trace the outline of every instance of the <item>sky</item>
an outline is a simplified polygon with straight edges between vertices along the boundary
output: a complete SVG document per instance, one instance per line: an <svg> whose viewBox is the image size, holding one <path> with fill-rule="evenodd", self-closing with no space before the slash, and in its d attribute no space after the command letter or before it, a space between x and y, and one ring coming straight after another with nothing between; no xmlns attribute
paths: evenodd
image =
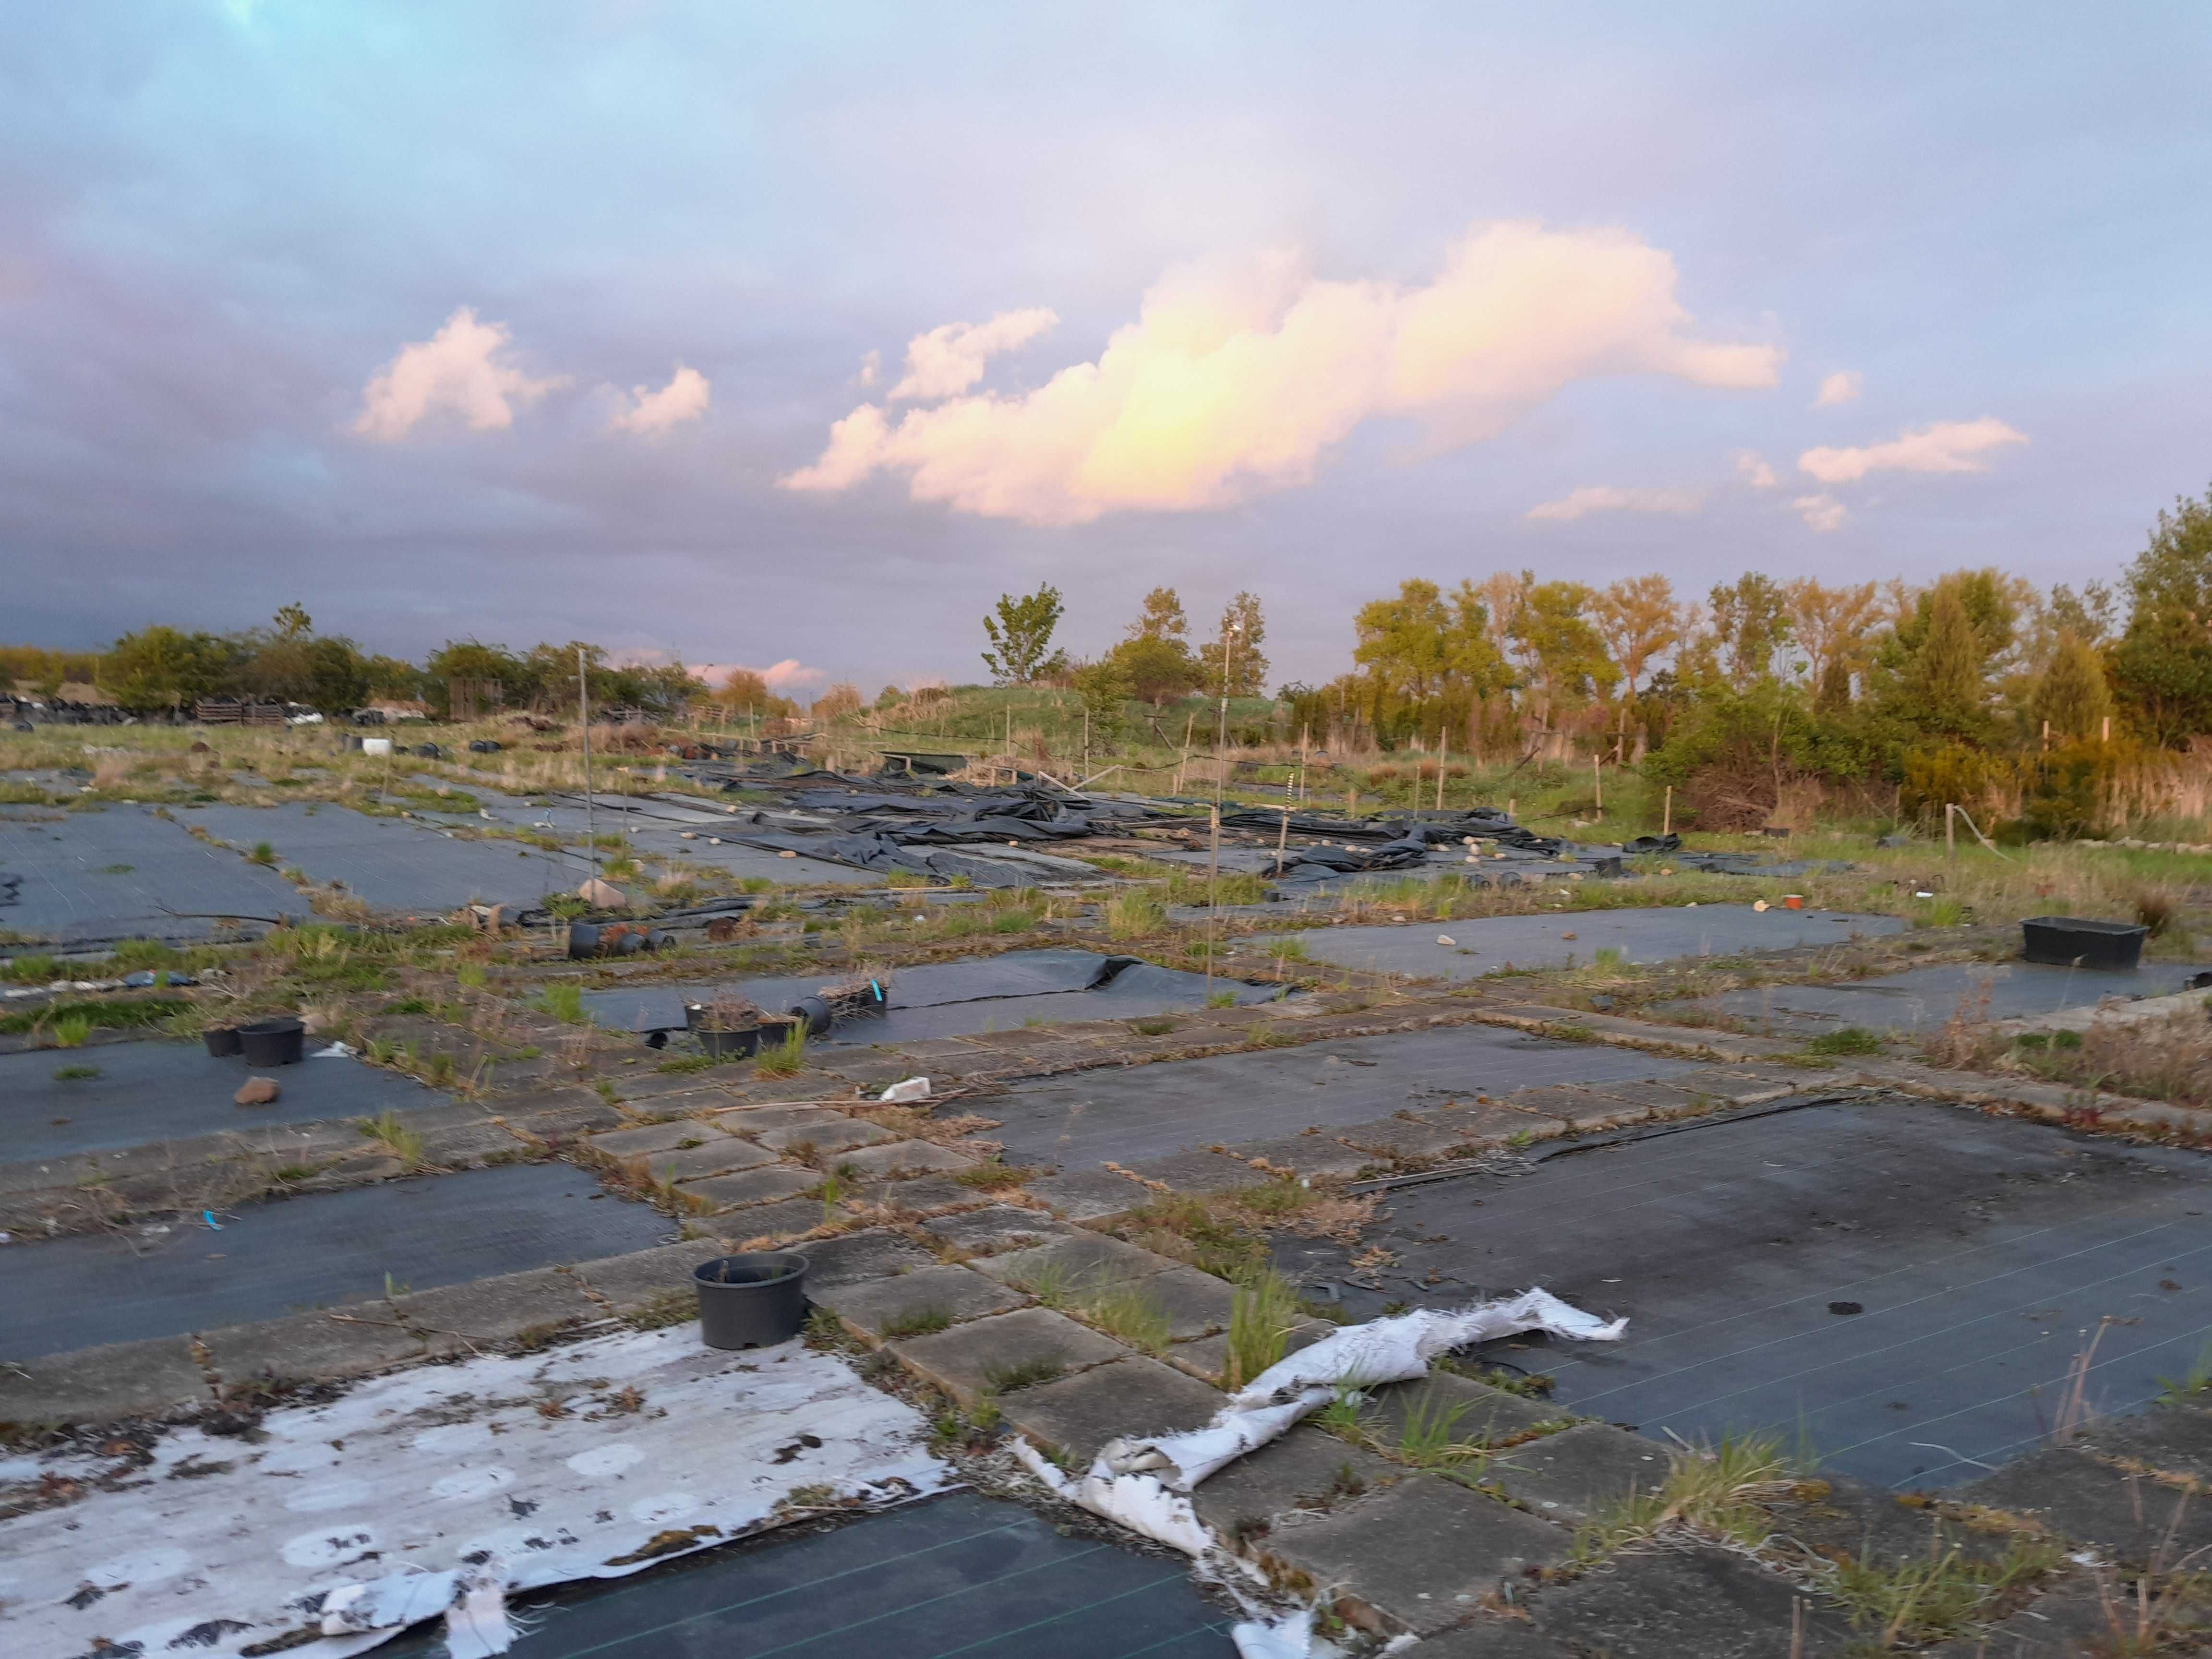
<svg viewBox="0 0 2212 1659"><path fill-rule="evenodd" d="M1109 647L1152 586L1177 587L1201 633L1240 588L1264 601L1275 679L1322 680L1348 667L1353 610L1413 576L1450 583L1504 568L1595 583L1656 569L1692 595L1743 571L1858 581L1996 563L2044 584L2113 577L2163 506L2212 482L2212 221L2197 210L2212 163L2203 6L1161 4L763 7L633 1L81 0L0 12L0 640L88 649L151 622L230 629L301 601L322 629L416 658L449 638L594 640L635 659L771 669L785 690L981 678L982 616L1000 592L1056 585L1078 655Z"/></svg>

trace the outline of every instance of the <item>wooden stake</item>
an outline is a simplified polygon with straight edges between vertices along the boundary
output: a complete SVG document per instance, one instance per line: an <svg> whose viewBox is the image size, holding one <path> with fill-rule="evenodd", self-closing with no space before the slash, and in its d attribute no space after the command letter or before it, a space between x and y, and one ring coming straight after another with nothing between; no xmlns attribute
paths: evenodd
<svg viewBox="0 0 2212 1659"><path fill-rule="evenodd" d="M1443 808L1444 784L1444 766L1448 755L1448 727L1440 727L1436 797L1436 807L1439 811Z"/></svg>
<svg viewBox="0 0 2212 1659"><path fill-rule="evenodd" d="M2050 744L2050 721L2046 720L2042 722L2041 732L2041 744L2042 751L2047 754Z"/></svg>
<svg viewBox="0 0 2212 1659"><path fill-rule="evenodd" d="M590 867L596 873L598 852L593 830L593 813L589 728L586 663L583 648L580 645L578 652L580 685L580 725L582 735L582 755L586 815L586 836Z"/></svg>
<svg viewBox="0 0 2212 1659"><path fill-rule="evenodd" d="M1954 804L1946 803L1946 835L1947 860L1955 860L1956 846L1955 840L1954 816L1958 809Z"/></svg>
<svg viewBox="0 0 2212 1659"><path fill-rule="evenodd" d="M1602 823L1603 814L1601 763L1599 757L1593 755L1593 773L1596 820Z"/></svg>
<svg viewBox="0 0 2212 1659"><path fill-rule="evenodd" d="M2106 715L2102 720L2100 741L2109 744L2110 740L2110 715Z"/></svg>
<svg viewBox="0 0 2212 1659"><path fill-rule="evenodd" d="M1662 810L1662 836L1671 832L1671 805L1672 785L1666 786Z"/></svg>

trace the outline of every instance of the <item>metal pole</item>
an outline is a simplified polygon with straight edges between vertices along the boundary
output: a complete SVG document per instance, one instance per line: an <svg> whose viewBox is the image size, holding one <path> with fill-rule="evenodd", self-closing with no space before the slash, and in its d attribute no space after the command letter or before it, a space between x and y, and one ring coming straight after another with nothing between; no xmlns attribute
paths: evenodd
<svg viewBox="0 0 2212 1659"><path fill-rule="evenodd" d="M595 874L598 867L592 798L586 652L580 644L578 648L580 707L580 723L582 737L582 759L586 801L587 856L590 867Z"/></svg>

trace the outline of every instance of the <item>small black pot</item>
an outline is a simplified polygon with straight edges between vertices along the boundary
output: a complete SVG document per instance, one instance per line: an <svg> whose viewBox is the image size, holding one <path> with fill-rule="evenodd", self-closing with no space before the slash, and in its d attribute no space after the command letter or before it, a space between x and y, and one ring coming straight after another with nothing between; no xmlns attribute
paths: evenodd
<svg viewBox="0 0 2212 1659"><path fill-rule="evenodd" d="M757 1052L761 1036L761 1029L756 1025L738 1030L715 1030L697 1027L693 1032L706 1054L718 1060L738 1059L752 1056Z"/></svg>
<svg viewBox="0 0 2212 1659"><path fill-rule="evenodd" d="M825 1000L818 996L808 996L797 1000L786 1011L792 1018L805 1023L809 1037L818 1037L830 1030L835 1020L834 1012Z"/></svg>
<svg viewBox="0 0 2212 1659"><path fill-rule="evenodd" d="M227 1057L239 1054L241 1051L241 1042L239 1029L234 1026L217 1026L206 1029L203 1035L207 1053L212 1057Z"/></svg>
<svg viewBox="0 0 2212 1659"><path fill-rule="evenodd" d="M280 1017L246 1025L237 1030L237 1038L247 1064L256 1066L273 1066L297 1063L302 1059L304 1048L304 1024L297 1018Z"/></svg>
<svg viewBox="0 0 2212 1659"><path fill-rule="evenodd" d="M2024 957L2029 963L2105 969L2130 970L2137 969L2148 927L2139 925L2092 919L2048 916L2027 919L2022 922Z"/></svg>
<svg viewBox="0 0 2212 1659"><path fill-rule="evenodd" d="M713 1348L735 1350L777 1345L797 1336L805 1322L807 1306L803 1286L809 1262L804 1255L786 1252L763 1252L718 1257L695 1268L694 1278L700 1310L702 1343Z"/></svg>

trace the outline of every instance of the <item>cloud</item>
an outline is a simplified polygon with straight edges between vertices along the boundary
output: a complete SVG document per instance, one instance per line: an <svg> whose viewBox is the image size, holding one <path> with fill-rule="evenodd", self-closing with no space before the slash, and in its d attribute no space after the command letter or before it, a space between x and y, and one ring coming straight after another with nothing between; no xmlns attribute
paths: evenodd
<svg viewBox="0 0 2212 1659"><path fill-rule="evenodd" d="M1805 524L1815 532L1826 533L1840 529L1850 515L1844 504L1830 495L1823 493L1799 497L1792 501L1791 507L1799 513Z"/></svg>
<svg viewBox="0 0 2212 1659"><path fill-rule="evenodd" d="M362 409L353 429L367 437L388 441L402 438L427 416L438 411L459 415L473 430L506 429L511 426L514 403L526 404L566 383L562 376L534 380L502 357L511 337L504 324L479 323L471 307L459 307L429 342L410 343L366 386Z"/></svg>
<svg viewBox="0 0 2212 1659"><path fill-rule="evenodd" d="M1747 450L1735 451L1733 459L1738 479L1753 489L1771 489L1778 487L1779 480L1772 466L1758 453Z"/></svg>
<svg viewBox="0 0 2212 1659"><path fill-rule="evenodd" d="M1230 506L1257 491L1310 483L1325 451L1370 416L1418 417L1440 447L1487 440L1571 382L1605 375L1662 374L1711 388L1752 389L1774 386L1784 356L1776 346L1709 342L1690 334L1672 257L1621 230L1552 231L1529 222L1475 226L1427 285L1316 279L1288 258L1258 259L1241 273L1171 272L1147 292L1137 319L1115 331L1096 362L1075 363L1021 397L966 396L890 419L877 404L863 404L836 422L817 461L781 480L794 490L842 490L882 470L906 473L910 497L978 514L1048 525L1080 524L1116 509L1194 510Z"/></svg>
<svg viewBox="0 0 2212 1659"><path fill-rule="evenodd" d="M1565 497L1532 507L1525 515L1528 520L1571 521L1595 512L1632 512L1685 514L1698 513L1703 504L1702 493L1691 489L1606 486L1585 486L1574 490Z"/></svg>
<svg viewBox="0 0 2212 1659"><path fill-rule="evenodd" d="M632 388L634 402L617 412L610 423L610 428L647 434L665 432L682 422L700 418L709 405L711 394L709 380L697 371L679 363L666 386L654 392L641 385Z"/></svg>
<svg viewBox="0 0 2212 1659"><path fill-rule="evenodd" d="M882 352L872 349L864 355L857 378L858 383L864 387L873 386L880 377Z"/></svg>
<svg viewBox="0 0 2212 1659"><path fill-rule="evenodd" d="M1863 378L1858 371L1837 371L1823 378L1812 407L1817 408L1839 405L1855 401L1861 394Z"/></svg>
<svg viewBox="0 0 2212 1659"><path fill-rule="evenodd" d="M906 347L906 374L889 394L890 399L935 400L963 393L982 378L988 358L1022 345L1054 326L1060 321L1055 313L1043 307L1001 313L981 325L947 324L913 338Z"/></svg>
<svg viewBox="0 0 2212 1659"><path fill-rule="evenodd" d="M1998 447L2029 441L2026 436L1999 420L1986 416L1969 422L1937 422L1917 431L1908 431L1893 440L1862 447L1822 447L1808 450L1797 459L1800 471L1825 483L1854 482L1880 470L1934 473L1960 473L1985 471L1986 463L1976 458Z"/></svg>

